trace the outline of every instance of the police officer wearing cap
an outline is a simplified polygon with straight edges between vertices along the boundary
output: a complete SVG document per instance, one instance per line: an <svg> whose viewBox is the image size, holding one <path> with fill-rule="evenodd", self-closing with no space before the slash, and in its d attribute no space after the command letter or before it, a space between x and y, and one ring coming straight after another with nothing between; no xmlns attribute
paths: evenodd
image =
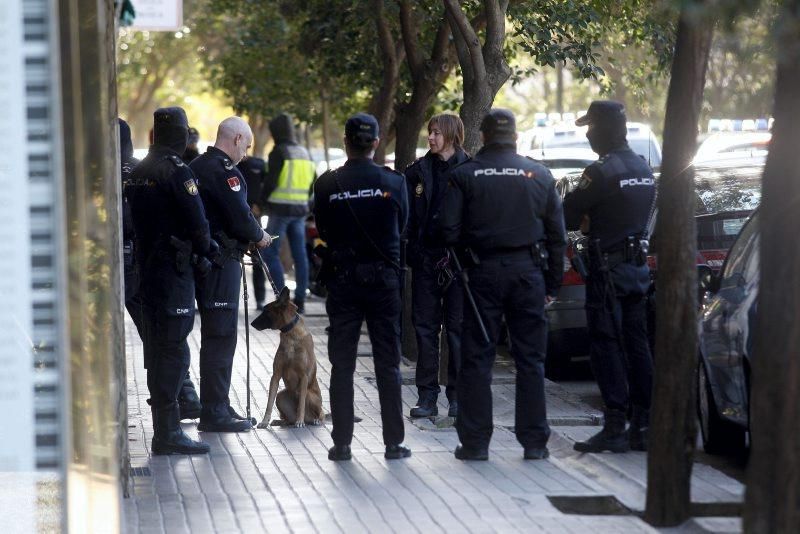
<svg viewBox="0 0 800 534"><path fill-rule="evenodd" d="M193 172L180 158L186 147L188 131L187 115L181 107L159 108L154 115L154 139L147 156L132 172L124 194L130 204L136 239L137 262L141 269L141 291L145 362L154 429L151 451L155 454L196 454L209 452L209 445L191 439L181 431L178 394L189 367L190 351L186 340L194 324L195 267L204 263L198 258L209 253L211 244L208 224Z"/></svg>
<svg viewBox="0 0 800 534"><path fill-rule="evenodd" d="M508 326L512 352L517 368L515 426L517 439L523 447L525 459L543 459L549 455L546 445L550 432L546 417L544 386L544 368L546 341L545 303L554 300L560 286L566 238L561 203L550 171L539 163L517 154L515 118L509 110L493 109L484 118L480 126L484 145L474 158L452 170L440 217L444 242L465 248L464 258L468 271L468 285L489 338L485 340L476 312L465 304L461 361L457 390L459 402L456 423L460 444L455 451L456 458L463 460L488 460L488 444L493 433L491 380L498 336L503 315Z"/></svg>
<svg viewBox="0 0 800 534"><path fill-rule="evenodd" d="M271 244L271 239L252 215L247 200L247 185L236 165L245 155L252 142L252 131L245 121L238 117L229 117L220 123L215 144L189 165L197 177L199 190L207 213L211 234L219 246L219 252L213 261L214 265L209 274L197 284L197 299L201 317L200 378L200 401L202 406L198 430L213 432L233 432L248 431L252 426L251 422L236 413L230 405L229 398L233 360L237 342L238 310L242 272L240 261L252 242L260 249Z"/></svg>
<svg viewBox="0 0 800 534"><path fill-rule="evenodd" d="M118 117L120 150L121 176L123 189L122 208L123 248L124 288L125 306L141 338L143 337L142 301L139 289L139 272L135 259L135 232L132 217L130 203L125 195L125 188L130 182L130 175L140 160L133 157L133 147L130 128L126 121Z"/></svg>
<svg viewBox="0 0 800 534"><path fill-rule="evenodd" d="M646 450L646 429L648 425L652 383L652 363L646 327L645 297L649 284L649 270L646 263L648 228L655 198L655 188L652 170L644 159L630 149L626 140L627 131L625 111L622 104L612 101L593 101L585 115L576 121L578 126L588 125L587 138L600 159L586 168L576 189L565 196L564 205L566 227L571 230L581 229L589 238L589 266L586 284L586 310L590 339L590 355L592 368L599 385L605 406L603 430L586 441L576 443L574 448L581 452ZM630 404L632 409L631 428L626 433L626 415Z"/></svg>
<svg viewBox="0 0 800 534"><path fill-rule="evenodd" d="M344 142L348 160L341 168L324 173L314 184L315 207L314 212L317 227L328 248L325 260L325 282L329 291L326 306L330 321L328 348L331 365L330 394L333 446L329 451L329 459L335 461L350 460L354 420L353 376L356 364L357 349L362 323L366 319L371 342L380 403L386 460L410 457L411 451L403 445L404 429L402 410L400 364L400 237L405 228L408 215L408 198L403 175L373 162L372 158L379 142L378 122L372 115L357 113L346 121Z"/></svg>

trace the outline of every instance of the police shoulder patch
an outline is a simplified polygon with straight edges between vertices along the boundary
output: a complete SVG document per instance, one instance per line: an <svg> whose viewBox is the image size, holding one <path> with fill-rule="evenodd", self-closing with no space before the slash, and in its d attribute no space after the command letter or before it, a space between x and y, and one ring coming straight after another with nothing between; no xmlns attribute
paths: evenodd
<svg viewBox="0 0 800 534"><path fill-rule="evenodd" d="M190 195L195 196L198 194L198 190L197 185L194 179L193 178L184 182L183 184L185 188Z"/></svg>
<svg viewBox="0 0 800 534"><path fill-rule="evenodd" d="M236 176L232 176L226 179L227 183L230 189L237 192L241 190L241 184L239 178Z"/></svg>

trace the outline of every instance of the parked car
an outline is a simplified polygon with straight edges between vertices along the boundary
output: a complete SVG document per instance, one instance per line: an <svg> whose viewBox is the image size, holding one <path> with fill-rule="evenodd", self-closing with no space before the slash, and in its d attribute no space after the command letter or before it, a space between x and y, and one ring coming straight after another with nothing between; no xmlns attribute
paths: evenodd
<svg viewBox="0 0 800 534"><path fill-rule="evenodd" d="M551 148L530 150L522 154L536 160L548 167L556 180L573 173L581 172L588 166L598 160L598 155L588 148L578 147L562 147L558 148Z"/></svg>
<svg viewBox="0 0 800 534"><path fill-rule="evenodd" d="M763 159L754 159L735 163L725 160L695 167L696 207L698 287L698 303L713 277L721 269L729 249L748 217L760 202L760 187ZM586 239L580 232L570 232L562 283L558 297L546 310L548 322L547 374L553 378L565 375L571 362L586 358L589 352L589 341L585 310L585 283L568 261ZM655 282L658 271L658 235L651 236L651 248L648 261L651 271L651 286L648 298L648 320L650 328L651 342L654 341L655 319ZM581 175L576 173L562 178L557 185L562 196L577 185Z"/></svg>
<svg viewBox="0 0 800 534"><path fill-rule="evenodd" d="M719 274L712 278L699 320L699 358L697 372L697 409L704 449L710 453L740 452L747 447L746 439L749 426L749 413L751 362L758 297L759 269L759 218L756 210L743 226L731 248Z"/></svg>

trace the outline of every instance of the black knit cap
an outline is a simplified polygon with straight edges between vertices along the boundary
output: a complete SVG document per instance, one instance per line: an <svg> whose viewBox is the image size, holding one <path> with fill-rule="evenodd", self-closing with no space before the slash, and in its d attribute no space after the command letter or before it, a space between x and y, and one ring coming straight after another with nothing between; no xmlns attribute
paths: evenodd
<svg viewBox="0 0 800 534"><path fill-rule="evenodd" d="M484 135L484 141L486 145L493 143L506 143L515 144L516 140L516 123L514 115L510 110L499 108L491 109L483 119L480 126L480 130Z"/></svg>

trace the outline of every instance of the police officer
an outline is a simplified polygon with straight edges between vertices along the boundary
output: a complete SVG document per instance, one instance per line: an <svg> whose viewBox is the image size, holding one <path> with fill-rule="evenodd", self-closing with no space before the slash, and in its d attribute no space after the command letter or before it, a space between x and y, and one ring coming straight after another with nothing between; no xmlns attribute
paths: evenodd
<svg viewBox="0 0 800 534"><path fill-rule="evenodd" d="M652 384L652 363L646 328L645 295L649 285L649 271L646 261L647 226L652 212L655 190L652 170L644 160L630 149L626 141L627 127L623 104L611 101L593 101L585 115L576 121L578 126L588 125L587 138L600 159L585 169L577 188L564 198L565 225L571 230L582 229L589 237L589 268L586 289L586 309L590 340L590 358L605 404L604 428L586 441L576 443L574 449L583 452L645 450ZM632 415L630 431L626 434L626 413L631 402Z"/></svg>
<svg viewBox="0 0 800 534"><path fill-rule="evenodd" d="M503 314L507 323L511 341L511 352L517 367L515 428L517 439L523 447L525 459L542 459L549 455L546 446L550 433L546 418L544 387L544 367L546 344L546 323L543 306L555 298L561 282L564 248L566 240L561 203L550 171L541 164L517 154L515 118L507 109L493 109L484 118L480 127L485 145L472 160L453 169L441 211L442 231L446 243L466 247L470 265L468 285L490 338L488 342L483 337L476 313L471 308L465 309L462 342L462 359L457 388L459 404L456 426L461 443L455 450L456 458L464 460L488 460L488 446L493 430L491 380L496 345Z"/></svg>
<svg viewBox="0 0 800 534"><path fill-rule="evenodd" d="M141 339L143 336L142 302L139 290L139 273L136 265L134 248L135 234L130 204L125 194L125 188L129 184L132 171L140 161L133 157L133 147L130 128L125 120L118 118L119 130L121 175L123 190L122 209L123 243L124 287L125 305Z"/></svg>
<svg viewBox="0 0 800 534"><path fill-rule="evenodd" d="M247 188L247 201L253 214L257 221L260 221L263 211L261 204L261 195L263 187L263 182L266 175L266 163L264 159L254 156L248 156L238 163L237 167L244 177ZM266 302L266 277L262 268L252 268L252 286L257 310L262 310Z"/></svg>
<svg viewBox="0 0 800 534"><path fill-rule="evenodd" d="M199 133L197 129L190 127L189 130L189 137L187 147L182 156L183 161L187 164L191 163L195 158L199 156L198 144L199 140Z"/></svg>
<svg viewBox="0 0 800 534"><path fill-rule="evenodd" d="M289 114L282 113L269 122L269 128L276 145L268 157L267 175L264 181L262 196L263 200L262 205L269 218L266 229L269 234L288 239L294 264L296 284L294 301L298 308L298 313L304 313L304 303L308 284L309 268L305 237L305 220L309 212L309 200L312 185L316 176L315 166L306 149L295 141L293 120ZM262 256L279 290L284 286L284 274L279 252L280 247L264 249Z"/></svg>
<svg viewBox="0 0 800 534"><path fill-rule="evenodd" d="M380 403L386 459L408 458L412 452L403 445L404 431L402 411L400 364L400 236L406 225L408 213L407 193L403 175L375 164L372 158L379 141L378 123L372 115L357 113L346 121L344 142L348 160L341 168L321 175L314 187L316 224L329 249L325 263L325 279L329 292L326 305L331 324L328 341L329 358L332 365L330 384L330 399L333 425L332 434L334 445L329 451L329 459L335 461L350 460L354 418L353 377L362 322L366 319L371 342Z"/></svg>
<svg viewBox="0 0 800 534"><path fill-rule="evenodd" d="M194 324L194 274L192 257L209 254L211 243L208 225L193 173L180 157L186 147L188 123L184 109L172 107L157 109L154 115L154 139L147 156L132 172L124 194L130 203L133 223L135 229L137 262L142 272L141 288L145 362L154 428L152 454L195 454L208 452L208 445L191 439L181 431L178 394L189 367L190 351L186 340Z"/></svg>
<svg viewBox="0 0 800 534"><path fill-rule="evenodd" d="M446 248L435 228L438 222L439 209L447 187L447 170L466 161L468 157L461 146L464 138L463 122L457 115L441 114L431 118L428 124L429 152L409 166L405 172L409 192L408 261L413 270L412 289L412 314L418 349L418 358L416 368L416 382L419 398L417 405L410 412L411 417L430 417L438 414L437 399L439 392L439 340L442 324L446 329L448 352L447 384L445 392L449 403L448 415L456 418L458 406L456 392L457 372L460 360L463 289L459 280L453 278Z"/></svg>
<svg viewBox="0 0 800 534"><path fill-rule="evenodd" d="M237 341L238 308L242 273L241 260L250 243L255 243L259 249L269 245L271 240L252 215L247 200L247 185L236 165L245 155L252 142L252 133L246 122L238 117L230 117L220 123L215 144L189 165L198 178L198 185L208 218L212 236L219 245L220 251L208 276L197 283L197 299L201 317L200 379L200 399L202 407L198 430L214 432L241 432L252 428L250 421L236 414L230 406L229 397L233 360Z"/></svg>

